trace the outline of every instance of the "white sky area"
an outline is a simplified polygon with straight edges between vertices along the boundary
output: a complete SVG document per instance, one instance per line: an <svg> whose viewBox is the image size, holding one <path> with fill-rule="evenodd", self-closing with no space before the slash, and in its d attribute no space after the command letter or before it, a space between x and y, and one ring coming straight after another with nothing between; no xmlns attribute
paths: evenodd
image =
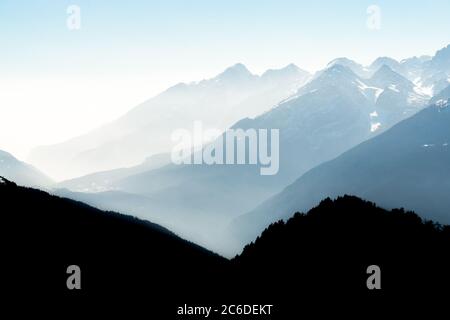
<svg viewBox="0 0 450 320"><path fill-rule="evenodd" d="M150 96L162 89L162 85L157 83L151 84L148 80L137 77L125 79L99 78L67 78L37 77L35 78L16 78L0 79L0 114L1 118L0 129L0 149L13 153L17 157L24 160L32 148L39 145L60 142L86 132L118 117Z"/></svg>
<svg viewBox="0 0 450 320"><path fill-rule="evenodd" d="M57 143L84 133L110 121L167 88L180 82L188 82L211 78L235 63L244 63L252 73L260 74L270 68L282 68L291 62L308 71L316 71L335 58L344 56L367 65L380 55L401 59L416 55L431 54L450 43L449 2L438 0L431 7L427 2L394 1L378 1L381 9L381 29L376 31L367 29L367 8L373 1L349 1L342 5L332 1L316 3L309 1L193 1L188 3L180 0L160 1L136 1L128 5L107 1L62 1L40 0L25 2L10 0L1 0L0 6L0 149L10 152L21 160L25 160L30 150L36 146ZM79 4L81 11L81 30L69 31L66 26L67 6L74 3Z"/></svg>

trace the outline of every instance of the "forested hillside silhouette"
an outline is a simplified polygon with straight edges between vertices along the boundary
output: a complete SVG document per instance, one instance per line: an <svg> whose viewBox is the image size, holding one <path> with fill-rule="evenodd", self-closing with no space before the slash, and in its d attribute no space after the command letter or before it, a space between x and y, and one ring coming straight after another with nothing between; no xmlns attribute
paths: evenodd
<svg viewBox="0 0 450 320"><path fill-rule="evenodd" d="M3 264L7 270L5 277L10 298L15 296L23 302L29 295L33 301L61 301L74 304L79 308L87 301L97 304L107 300L107 311L132 303L131 310L144 309L162 319L176 318L176 307L185 304L212 305L220 309L220 304L274 304L276 308L272 319L285 319L288 314L302 314L309 303L326 304L352 301L377 302L392 298L396 301L409 296L423 297L436 296L449 290L449 268L450 228L421 220L416 214L399 209L388 211L355 197L347 196L334 200L326 199L306 214L297 213L287 222L280 221L270 225L254 243L247 245L241 254L230 261L180 238L165 228L133 217L99 210L82 203L50 195L46 192L18 186L4 179L0 179L0 204L2 220L2 233L6 238ZM74 264L81 267L81 290L68 290L66 286L66 267ZM369 265L378 265L381 269L381 290L370 290L365 286L368 275L366 270Z"/></svg>
<svg viewBox="0 0 450 320"><path fill-rule="evenodd" d="M168 230L155 224L113 212L105 212L75 201L50 195L42 191L21 187L5 179L0 179L0 208L2 219L2 233L7 241L4 263L8 271L6 279L11 282L11 289L21 297L25 294L30 294L33 298L44 297L49 300L62 298L67 299L96 299L101 297L134 298L142 295L142 299L176 302L177 297L186 297L198 283L213 283L212 279L219 279L223 277L221 273L227 266L229 261L203 248L180 238ZM78 265L81 269L81 290L68 290L66 284L67 275L66 270L69 265Z"/></svg>
<svg viewBox="0 0 450 320"><path fill-rule="evenodd" d="M245 270L248 278L258 281L264 275L288 275L285 279L275 276L267 276L264 285L280 293L286 285L298 288L297 293L320 294L361 294L368 297L388 295L393 297L437 295L448 290L450 283L450 259L450 227L423 220L413 212L408 212L403 209L385 210L370 202L346 195L333 200L327 198L306 214L297 213L286 222L281 220L272 224L252 243L246 246L241 254L234 259L234 263ZM371 265L378 265L381 270L381 291L375 292L367 289L366 280L369 276L366 268Z"/></svg>

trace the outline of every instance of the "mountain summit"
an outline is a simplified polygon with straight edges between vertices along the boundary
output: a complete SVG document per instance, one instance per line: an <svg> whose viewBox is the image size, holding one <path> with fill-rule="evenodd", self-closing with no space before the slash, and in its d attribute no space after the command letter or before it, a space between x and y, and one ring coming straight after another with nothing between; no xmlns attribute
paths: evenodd
<svg viewBox="0 0 450 320"><path fill-rule="evenodd" d="M194 121L201 121L204 128L223 131L242 118L256 116L268 110L275 104L291 95L309 79L309 74L291 67L286 70L274 70L271 77L253 75L243 64L239 63L228 68L214 78L187 84L179 84L137 106L118 119L91 132L59 144L35 148L29 158L31 162L55 178L69 178L94 172L138 165L148 157L157 154L170 152L174 144L171 138L173 132L179 128L192 130Z"/></svg>
<svg viewBox="0 0 450 320"><path fill-rule="evenodd" d="M257 77L250 72L245 65L241 63L238 63L226 69L226 70L214 78L216 79L232 81L237 81L245 79L253 79Z"/></svg>

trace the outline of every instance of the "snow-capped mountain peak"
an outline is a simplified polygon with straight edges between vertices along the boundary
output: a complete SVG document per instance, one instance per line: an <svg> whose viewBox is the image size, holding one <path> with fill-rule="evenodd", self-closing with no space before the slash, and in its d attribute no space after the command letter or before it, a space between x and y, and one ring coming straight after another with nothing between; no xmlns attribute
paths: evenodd
<svg viewBox="0 0 450 320"><path fill-rule="evenodd" d="M370 66L371 69L373 70L377 70L383 66L384 65L388 66L388 67L397 72L402 68L400 63L396 60L392 58L388 57L380 57L375 60L374 60Z"/></svg>
<svg viewBox="0 0 450 320"><path fill-rule="evenodd" d="M353 72L360 77L367 77L368 75L369 70L360 64L354 61L344 57L342 57L333 60L327 64L327 68L329 68L335 65L340 65L344 66L348 68Z"/></svg>

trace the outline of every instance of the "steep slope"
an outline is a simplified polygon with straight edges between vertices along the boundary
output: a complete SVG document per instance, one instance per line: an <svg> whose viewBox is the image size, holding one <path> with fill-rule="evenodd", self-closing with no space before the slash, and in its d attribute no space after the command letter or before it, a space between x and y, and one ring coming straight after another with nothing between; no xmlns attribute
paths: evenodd
<svg viewBox="0 0 450 320"><path fill-rule="evenodd" d="M447 87L434 96L433 97L430 101L431 104L445 104L445 101L450 98L450 83Z"/></svg>
<svg viewBox="0 0 450 320"><path fill-rule="evenodd" d="M384 130L390 127L394 124L414 114L424 107L431 97L425 93L411 81L396 72L386 65L382 65L367 82L371 86L381 89L376 94L376 99L373 114L372 112L373 124L373 129L379 130L380 129Z"/></svg>
<svg viewBox="0 0 450 320"><path fill-rule="evenodd" d="M321 199L346 194L353 194L375 202L386 208L403 207L419 212L424 218L436 220L443 223L450 223L450 200L448 196L450 188L450 109L448 100L443 104L433 105L421 111L414 116L401 122L386 132L349 150L340 156L309 171L277 195L264 202L255 209L235 220L231 227L244 241L252 238L273 220L288 217L293 211L306 210L318 203Z"/></svg>
<svg viewBox="0 0 450 320"><path fill-rule="evenodd" d="M223 253L223 243L220 238L221 232L231 219L249 210L262 201L273 195L300 175L315 166L338 155L375 134L370 130L371 124L370 114L373 110L373 104L360 90L357 75L347 68L337 65L328 69L304 87L294 96L284 101L268 112L253 119L243 119L231 128L236 129L279 129L280 137L279 172L274 176L261 176L259 167L255 165L169 165L159 169L130 176L116 183L116 190L131 194L139 194L149 199L144 206L134 207L134 200L130 200L128 212L159 221L165 221L164 225L190 239L194 239L199 243L210 246ZM88 202L99 206L99 201L92 202ZM101 202L102 207L109 205Z"/></svg>
<svg viewBox="0 0 450 320"><path fill-rule="evenodd" d="M67 298L73 299L77 296L83 298L101 298L112 297L124 299L131 296L144 298L153 303L155 310L163 304L171 304L176 302L178 298L187 298L195 294L201 297L201 290L196 291L191 288L201 282L207 290L207 283L213 280L220 281L223 276L222 271L227 267L227 261L209 251L182 239L166 229L146 221L112 212L105 212L74 201L53 196L38 190L20 187L2 178L0 184L0 203L2 215L2 236L9 241L4 245L3 264L8 272L7 284L13 284L10 293L17 292L40 293L34 299L41 297ZM75 292L66 289L67 267L74 264L81 268L81 291Z"/></svg>
<svg viewBox="0 0 450 320"><path fill-rule="evenodd" d="M204 128L214 128L222 131L238 120L248 116L255 116L269 109L272 105L289 96L310 77L308 73L292 65L279 70L273 70L260 77L250 73L244 65L236 64L214 78L187 84L182 83L170 88L157 96L132 109L125 115L113 122L84 135L56 145L41 147L34 150L29 158L31 163L36 165L52 176L59 179L67 179L91 173L136 165L151 155L170 152L173 145L171 138L173 131L180 128L191 130L195 121L201 121Z"/></svg>
<svg viewBox="0 0 450 320"><path fill-rule="evenodd" d="M4 151L0 150L0 175L10 180L14 181L20 185L28 186L32 186L49 187L53 183L51 179L46 176L34 167L30 165L20 161L10 154Z"/></svg>
<svg viewBox="0 0 450 320"><path fill-rule="evenodd" d="M387 307L391 302L408 301L410 297L429 297L442 292L449 284L449 260L446 254L450 245L450 228L423 222L413 213L396 210L389 212L354 197L344 197L331 202L328 198L306 215L297 214L286 223L275 222L238 256L230 262L202 248L181 239L166 229L154 224L112 212L103 212L81 203L53 196L41 191L20 187L0 177L0 195L4 230L1 234L8 240L2 253L2 266L6 276L1 286L9 293L7 299L18 297L20 302L29 305L53 302L49 306L76 306L76 311L101 310L102 314L117 314L118 309L133 314L138 311L151 312L152 316L165 319L179 318L179 307L203 305L211 306L213 310L224 304L248 303L273 305L272 319L285 319L293 315L306 315L309 307L317 313L316 305L339 303L347 311L354 307L354 303L377 303L377 308ZM366 286L367 267L374 264L380 266L382 291L369 291ZM81 290L68 290L66 283L70 275L66 269L74 264L80 268ZM219 311L213 311L209 318L215 319ZM299 302L305 305L298 309Z"/></svg>
<svg viewBox="0 0 450 320"><path fill-rule="evenodd" d="M122 203L119 208L128 212L157 221L188 238L218 250L223 254L230 254L233 250L223 251L223 242L220 237L225 226L234 218L252 209L259 203L278 192L302 174L325 161L330 160L361 142L378 134L395 123L399 118L393 114L401 112L400 119L407 116L408 103L401 110L400 106L384 110L380 107L378 116L383 122L378 129L372 127L381 120L373 119L377 104L373 92L381 89L372 87L346 67L337 64L325 70L316 78L301 88L295 95L285 100L269 111L253 119L243 119L231 128L236 129L278 129L280 133L279 146L279 170L274 176L261 176L259 167L254 165L168 165L162 168L132 175L115 182L113 189L121 192ZM412 90L414 84L389 69L388 75L394 77L385 81L386 86L396 83L402 98L409 95L403 90ZM114 209L106 200L111 198L112 194L100 194L88 197L73 193L76 198L104 208ZM372 79L381 79L382 71ZM137 201L134 195L144 197ZM407 85L399 85L404 81ZM214 143L220 144L220 139Z"/></svg>
<svg viewBox="0 0 450 320"><path fill-rule="evenodd" d="M380 57L373 61L369 68L373 72L374 72L378 71L381 67L386 66L390 69L399 74L405 76L407 75L404 65L399 62L396 60L389 57Z"/></svg>
<svg viewBox="0 0 450 320"><path fill-rule="evenodd" d="M421 75L423 71L425 64L432 59L432 58L433 57L424 55L425 56L418 56L420 57L415 56L410 58L404 59L400 62L407 74L406 73L405 77L412 81L416 80L416 79L420 78Z"/></svg>
<svg viewBox="0 0 450 320"><path fill-rule="evenodd" d="M437 51L431 60L424 62L423 66L423 70L420 76L416 79L422 86L427 88L435 94L439 93L442 90L448 86L450 82L450 44L448 46Z"/></svg>

